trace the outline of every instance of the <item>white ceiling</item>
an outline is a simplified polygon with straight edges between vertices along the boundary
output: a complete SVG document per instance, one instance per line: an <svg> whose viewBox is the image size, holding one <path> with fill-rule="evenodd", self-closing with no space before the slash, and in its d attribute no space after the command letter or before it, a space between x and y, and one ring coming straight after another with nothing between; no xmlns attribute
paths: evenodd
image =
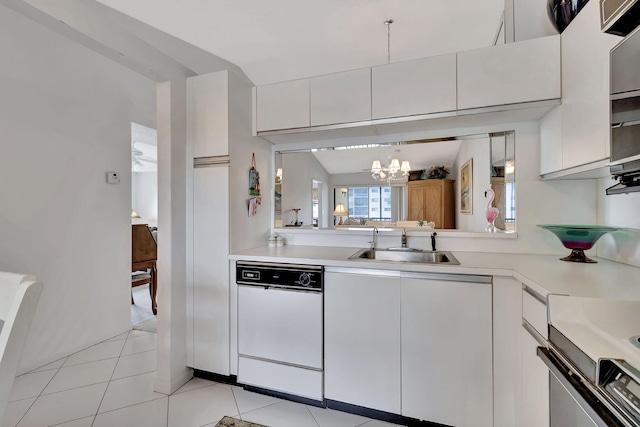
<svg viewBox="0 0 640 427"><path fill-rule="evenodd" d="M395 62L492 45L502 18L504 0L260 0L98 0L99 2L239 66L254 84L258 85L379 65L387 63L387 28L383 21L390 18L396 20L391 26L391 62Z"/></svg>

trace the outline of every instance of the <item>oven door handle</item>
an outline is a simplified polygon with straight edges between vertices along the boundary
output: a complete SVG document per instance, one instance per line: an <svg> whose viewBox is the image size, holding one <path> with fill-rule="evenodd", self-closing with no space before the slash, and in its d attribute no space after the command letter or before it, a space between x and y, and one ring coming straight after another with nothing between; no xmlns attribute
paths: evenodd
<svg viewBox="0 0 640 427"><path fill-rule="evenodd" d="M550 371L566 390L597 426L602 427L631 427L631 425L622 422L612 414L612 413L600 400L590 392L586 385L583 384L581 377L565 366L563 362L548 349L543 347L537 347L537 356L543 361Z"/></svg>

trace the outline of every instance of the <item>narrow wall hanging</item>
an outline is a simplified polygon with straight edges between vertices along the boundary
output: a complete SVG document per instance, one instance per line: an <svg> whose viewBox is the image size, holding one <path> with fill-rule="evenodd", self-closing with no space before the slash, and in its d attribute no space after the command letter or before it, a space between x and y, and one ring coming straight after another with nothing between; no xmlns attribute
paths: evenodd
<svg viewBox="0 0 640 427"><path fill-rule="evenodd" d="M252 163L251 167L249 171L249 195L252 196L248 201L248 213L249 217L255 216L257 213L257 207L261 204L261 200L259 183L259 173L256 168L255 153L252 153Z"/></svg>

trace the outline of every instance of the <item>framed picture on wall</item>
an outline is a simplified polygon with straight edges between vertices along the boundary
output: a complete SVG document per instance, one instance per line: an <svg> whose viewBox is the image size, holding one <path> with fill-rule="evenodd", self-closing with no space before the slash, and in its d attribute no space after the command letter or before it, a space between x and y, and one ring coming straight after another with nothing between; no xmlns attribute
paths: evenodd
<svg viewBox="0 0 640 427"><path fill-rule="evenodd" d="M460 212L464 214L472 214L472 209L473 195L472 188L473 182L472 161L471 157L460 169Z"/></svg>

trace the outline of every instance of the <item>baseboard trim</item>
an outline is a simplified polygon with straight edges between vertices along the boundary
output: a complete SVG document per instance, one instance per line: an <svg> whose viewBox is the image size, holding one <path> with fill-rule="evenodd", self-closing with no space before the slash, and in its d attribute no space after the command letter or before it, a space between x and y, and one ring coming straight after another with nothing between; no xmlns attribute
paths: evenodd
<svg viewBox="0 0 640 427"><path fill-rule="evenodd" d="M324 408L325 406L324 402L287 393L280 392L262 388L248 385L244 385L243 387L245 390L261 394L267 395L278 398L317 407Z"/></svg>
<svg viewBox="0 0 640 427"><path fill-rule="evenodd" d="M243 387L245 390L307 405L317 407L324 408L324 407L373 419L410 427L453 427L448 425L428 421L424 421L392 413L346 403L329 399L321 401L259 387L238 383L237 379L237 375L223 375L197 369L193 369L193 376L199 378L210 380L220 383Z"/></svg>
<svg viewBox="0 0 640 427"><path fill-rule="evenodd" d="M199 378L205 379L216 382L226 384L232 385L241 386L237 381L237 375L225 375L213 373L197 369L193 369L193 376Z"/></svg>
<svg viewBox="0 0 640 427"><path fill-rule="evenodd" d="M387 422L412 427L452 427L447 425L427 421L423 421L413 418L378 410L328 399L325 399L326 406L327 408L362 416Z"/></svg>

